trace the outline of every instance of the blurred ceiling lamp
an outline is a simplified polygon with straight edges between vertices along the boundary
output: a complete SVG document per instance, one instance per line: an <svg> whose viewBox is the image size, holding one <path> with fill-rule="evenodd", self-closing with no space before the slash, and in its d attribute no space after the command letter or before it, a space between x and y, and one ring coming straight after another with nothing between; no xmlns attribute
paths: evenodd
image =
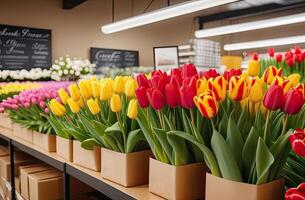
<svg viewBox="0 0 305 200"><path fill-rule="evenodd" d="M192 0L184 3L180 3L172 6L170 6L150 12L122 20L109 24L105 25L101 27L102 32L107 34L116 32L136 27L156 22L168 19L187 14L206 9L238 1L239 0Z"/></svg>
<svg viewBox="0 0 305 200"><path fill-rule="evenodd" d="M305 35L302 35L298 36L286 37L273 39L254 41L240 43L236 43L228 44L224 45L224 50L229 51L245 49L261 48L265 47L276 46L287 45L292 44L296 44L305 43Z"/></svg>
<svg viewBox="0 0 305 200"><path fill-rule="evenodd" d="M252 22L242 23L232 25L228 25L214 28L206 29L199 30L195 31L195 36L198 38L202 38L228 34L241 32L253 30L261 29L279 26L283 25L287 25L296 23L305 22L305 13L299 13L301 14L296 14L287 16L274 18L270 19L256 21Z"/></svg>

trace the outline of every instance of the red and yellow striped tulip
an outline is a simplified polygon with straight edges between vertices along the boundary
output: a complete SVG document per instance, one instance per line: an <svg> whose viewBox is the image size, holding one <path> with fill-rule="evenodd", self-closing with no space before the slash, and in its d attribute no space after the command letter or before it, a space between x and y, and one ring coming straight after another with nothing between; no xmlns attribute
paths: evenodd
<svg viewBox="0 0 305 200"><path fill-rule="evenodd" d="M195 104L201 113L205 118L210 118L215 117L218 111L218 103L212 91L208 90L199 96L195 96L194 99Z"/></svg>
<svg viewBox="0 0 305 200"><path fill-rule="evenodd" d="M264 78L264 82L265 82L270 85L270 83L271 85L273 81L276 76L278 76L282 77L282 71L281 67L280 69L278 69L274 66L270 66L270 67L266 69L263 76Z"/></svg>
<svg viewBox="0 0 305 200"><path fill-rule="evenodd" d="M211 79L208 82L208 88L213 92L215 96L217 101L222 101L224 100L226 96L227 86L225 78L223 76L219 76L214 79L215 80Z"/></svg>
<svg viewBox="0 0 305 200"><path fill-rule="evenodd" d="M236 101L240 101L244 99L247 95L247 84L245 79L241 77L234 76L230 79L229 86L229 95L230 99Z"/></svg>

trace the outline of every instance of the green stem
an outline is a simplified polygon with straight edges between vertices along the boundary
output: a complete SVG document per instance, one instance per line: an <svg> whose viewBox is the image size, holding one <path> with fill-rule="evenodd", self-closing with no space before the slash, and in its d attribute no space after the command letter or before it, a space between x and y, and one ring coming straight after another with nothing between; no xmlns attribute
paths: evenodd
<svg viewBox="0 0 305 200"><path fill-rule="evenodd" d="M267 134L268 130L269 122L270 114L270 110L267 110L266 123L265 122L264 136L264 142L267 143L267 136L268 132Z"/></svg>
<svg viewBox="0 0 305 200"><path fill-rule="evenodd" d="M124 146L124 152L128 151L127 150L127 136L125 130L121 121L119 112L116 112L116 116L121 130L123 138Z"/></svg>
<svg viewBox="0 0 305 200"><path fill-rule="evenodd" d="M285 114L284 121L283 122L283 126L281 134L281 136L285 134L286 130L287 130L288 120L289 115L287 114Z"/></svg>

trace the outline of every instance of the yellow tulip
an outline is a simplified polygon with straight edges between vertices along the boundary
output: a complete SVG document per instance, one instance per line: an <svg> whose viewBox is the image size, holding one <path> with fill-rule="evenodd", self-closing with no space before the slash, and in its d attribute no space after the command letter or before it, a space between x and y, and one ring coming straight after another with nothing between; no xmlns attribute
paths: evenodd
<svg viewBox="0 0 305 200"><path fill-rule="evenodd" d="M64 89L60 89L59 91L58 89L58 94L60 98L63 103L63 104L67 104L67 101L70 97Z"/></svg>
<svg viewBox="0 0 305 200"><path fill-rule="evenodd" d="M198 79L196 84L197 86L197 96L198 96L204 92L208 89L208 84L206 79Z"/></svg>
<svg viewBox="0 0 305 200"><path fill-rule="evenodd" d="M97 99L93 100L92 98L87 101L87 105L91 113L94 115L98 114L100 111L100 107Z"/></svg>
<svg viewBox="0 0 305 200"><path fill-rule="evenodd" d="M57 116L61 116L65 114L66 110L65 107L56 100L54 99L53 98L50 102L50 108L53 114Z"/></svg>
<svg viewBox="0 0 305 200"><path fill-rule="evenodd" d="M78 87L75 83L73 84L72 84L68 87L70 95L71 95L71 97L74 101L78 101L80 98L81 97L80 92Z"/></svg>
<svg viewBox="0 0 305 200"><path fill-rule="evenodd" d="M73 113L78 113L80 111L80 107L78 103L78 102L75 101L71 98L70 97L67 101L68 104L70 108Z"/></svg>
<svg viewBox="0 0 305 200"><path fill-rule="evenodd" d="M98 82L92 82L92 87L93 95L95 98L99 98L100 96L101 84Z"/></svg>
<svg viewBox="0 0 305 200"><path fill-rule="evenodd" d="M259 61L254 60L250 60L248 64L248 74L251 76L258 76L260 71L260 66Z"/></svg>
<svg viewBox="0 0 305 200"><path fill-rule="evenodd" d="M118 94L120 94L124 93L125 88L125 84L124 79L122 76L117 76L114 81L114 92Z"/></svg>
<svg viewBox="0 0 305 200"><path fill-rule="evenodd" d="M245 108L249 101L249 99L248 98L244 98L244 99L240 101L240 104L242 108Z"/></svg>
<svg viewBox="0 0 305 200"><path fill-rule="evenodd" d="M80 108L83 108L85 106L84 102L82 98L80 98L77 102Z"/></svg>
<svg viewBox="0 0 305 200"><path fill-rule="evenodd" d="M133 98L135 95L135 91L137 88L137 81L135 79L131 78L129 78L126 83L125 88L125 95L130 98Z"/></svg>
<svg viewBox="0 0 305 200"><path fill-rule="evenodd" d="M110 107L113 113L114 112L120 112L120 111L122 107L122 105L121 100L119 95L115 94L111 97L110 103Z"/></svg>
<svg viewBox="0 0 305 200"><path fill-rule="evenodd" d="M136 99L134 98L135 99L131 99L128 106L127 115L130 119L136 119L138 114L138 103Z"/></svg>
<svg viewBox="0 0 305 200"><path fill-rule="evenodd" d="M266 69L263 75L264 79L264 83L265 81L268 85L272 84L273 81L276 76L282 77L282 71L281 67L280 69L278 69L274 66L270 66L270 67Z"/></svg>
<svg viewBox="0 0 305 200"><path fill-rule="evenodd" d="M79 82L79 86L81 94L84 99L88 99L92 97L91 87L90 82L86 80L83 80Z"/></svg>
<svg viewBox="0 0 305 200"><path fill-rule="evenodd" d="M293 87L295 87L299 84L300 78L300 74L296 73L293 74L290 75L290 77L289 75L287 79L290 80L291 84L292 82Z"/></svg>
<svg viewBox="0 0 305 200"><path fill-rule="evenodd" d="M256 81L250 88L248 97L250 102L257 103L261 101L262 101L264 94L262 86L259 81Z"/></svg>
<svg viewBox="0 0 305 200"><path fill-rule="evenodd" d="M113 85L111 80L113 79L107 79L105 80L104 80L101 86L100 95L100 99L103 100L108 100L112 97L113 93Z"/></svg>

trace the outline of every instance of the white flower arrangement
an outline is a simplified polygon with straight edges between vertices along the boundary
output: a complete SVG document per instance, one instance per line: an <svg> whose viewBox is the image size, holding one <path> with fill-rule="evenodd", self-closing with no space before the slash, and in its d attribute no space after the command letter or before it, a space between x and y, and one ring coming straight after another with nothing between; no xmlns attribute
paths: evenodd
<svg viewBox="0 0 305 200"><path fill-rule="evenodd" d="M47 69L35 68L33 68L30 70L29 71L24 69L20 70L0 70L0 80L3 81L10 81L17 80L21 81L26 80L46 80L50 79L51 75L51 71Z"/></svg>
<svg viewBox="0 0 305 200"><path fill-rule="evenodd" d="M56 59L50 69L51 71L51 78L58 81L63 80L77 80L86 75L91 74L95 71L96 66L95 64L91 64L89 60L87 59L78 58L74 57L72 58L67 55L67 56Z"/></svg>

